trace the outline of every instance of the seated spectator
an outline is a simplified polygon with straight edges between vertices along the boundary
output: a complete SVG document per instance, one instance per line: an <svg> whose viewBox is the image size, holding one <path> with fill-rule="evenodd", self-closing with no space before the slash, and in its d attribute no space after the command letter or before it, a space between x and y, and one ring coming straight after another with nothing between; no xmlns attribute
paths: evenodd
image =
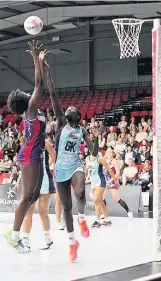
<svg viewBox="0 0 161 281"><path fill-rule="evenodd" d="M137 126L135 124L131 124L131 126L130 131L131 135L135 133L136 136L137 130Z"/></svg>
<svg viewBox="0 0 161 281"><path fill-rule="evenodd" d="M12 131L15 137L19 136L18 135L18 131L19 132L17 124L15 123L12 129Z"/></svg>
<svg viewBox="0 0 161 281"><path fill-rule="evenodd" d="M127 126L126 116L124 114L122 117L121 115L121 121L118 123L118 127L121 131L121 128L126 128Z"/></svg>
<svg viewBox="0 0 161 281"><path fill-rule="evenodd" d="M144 164L143 169L140 173L138 177L138 180L133 184L137 185L141 185L142 187L142 191L145 191L149 189L150 184L154 183L153 182L153 173L150 167L150 163L147 159Z"/></svg>
<svg viewBox="0 0 161 281"><path fill-rule="evenodd" d="M7 182L15 185L17 182L19 176L19 172L17 166L14 165L12 169L12 172L10 177Z"/></svg>
<svg viewBox="0 0 161 281"><path fill-rule="evenodd" d="M14 138L13 137L9 137L9 141L8 142L3 148L4 153L11 154L9 155L14 155L15 151L15 145Z"/></svg>
<svg viewBox="0 0 161 281"><path fill-rule="evenodd" d="M141 148L141 149L138 154L137 159L137 163L140 165L146 162L145 161L145 160L149 160L149 162L151 158L149 148L145 145L144 144Z"/></svg>
<svg viewBox="0 0 161 281"><path fill-rule="evenodd" d="M4 131L4 137L2 139L2 149L6 146L9 140L9 135L7 130L5 133Z"/></svg>
<svg viewBox="0 0 161 281"><path fill-rule="evenodd" d="M107 138L107 142L110 138L110 141L113 134L114 136L115 141L117 139L117 135L114 131L114 127L112 126L110 126L109 129L110 133L109 131Z"/></svg>
<svg viewBox="0 0 161 281"><path fill-rule="evenodd" d="M116 160L119 164L120 170L120 174L122 174L124 166L124 161L122 159L122 155L119 153L117 153L115 157Z"/></svg>
<svg viewBox="0 0 161 281"><path fill-rule="evenodd" d="M128 167L124 168L122 178L122 182L124 186L128 183L132 184L136 181L137 173L138 175L138 170L134 163L133 159L129 159L128 162Z"/></svg>
<svg viewBox="0 0 161 281"><path fill-rule="evenodd" d="M133 159L134 163L137 155L135 151L134 152L131 146L132 145L128 145L126 149L126 152L123 153L122 158L126 165L128 165L129 161L129 159Z"/></svg>
<svg viewBox="0 0 161 281"><path fill-rule="evenodd" d="M115 153L121 153L121 154L125 151L126 147L125 143L123 143L123 139L121 138L120 137L116 143L116 145L114 149Z"/></svg>
<svg viewBox="0 0 161 281"><path fill-rule="evenodd" d="M106 146L109 147L115 147L116 143L116 138L114 134L113 135L112 133L110 138L107 138Z"/></svg>
<svg viewBox="0 0 161 281"><path fill-rule="evenodd" d="M95 122L96 122L95 118L93 118L91 119L90 128L93 128L95 126Z"/></svg>
<svg viewBox="0 0 161 281"><path fill-rule="evenodd" d="M135 140L139 143L140 143L145 139L146 139L148 135L147 132L143 131L143 126L140 124L139 123L138 129L139 131L136 135L136 136Z"/></svg>
<svg viewBox="0 0 161 281"><path fill-rule="evenodd" d="M12 163L13 162L9 159L8 155L4 155L4 158L1 160L0 165L0 172L7 172L11 171Z"/></svg>
<svg viewBox="0 0 161 281"><path fill-rule="evenodd" d="M138 149L133 137L130 137L129 141L126 143L130 145L133 151L137 152L138 150Z"/></svg>
<svg viewBox="0 0 161 281"><path fill-rule="evenodd" d="M84 154L83 152L84 158L85 160L86 158L86 157L90 155L90 154L89 150L87 146L85 146L84 149Z"/></svg>
<svg viewBox="0 0 161 281"><path fill-rule="evenodd" d="M105 149L105 143L106 141L105 136L104 138L102 134L99 134L98 137L98 141L99 149Z"/></svg>
<svg viewBox="0 0 161 281"><path fill-rule="evenodd" d="M107 135L106 134L106 127L104 126L103 121L100 121L99 124L99 133L103 136Z"/></svg>
<svg viewBox="0 0 161 281"><path fill-rule="evenodd" d="M134 116L132 116L130 122L129 129L130 131L133 126L135 129L136 125L136 120Z"/></svg>
<svg viewBox="0 0 161 281"><path fill-rule="evenodd" d="M3 117L4 116L0 115L0 128L2 131L4 124Z"/></svg>

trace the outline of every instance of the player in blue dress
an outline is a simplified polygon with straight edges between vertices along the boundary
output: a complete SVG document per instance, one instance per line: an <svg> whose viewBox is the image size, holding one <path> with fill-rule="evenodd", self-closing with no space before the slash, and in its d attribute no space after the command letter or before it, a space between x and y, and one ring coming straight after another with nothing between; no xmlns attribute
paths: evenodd
<svg viewBox="0 0 161 281"><path fill-rule="evenodd" d="M93 127L94 141L94 145L89 138L86 130L80 126L81 112L76 108L72 106L68 108L64 114L61 109L59 103L54 87L51 75L50 68L46 62L47 76L47 82L52 104L56 119L56 134L55 139L56 153L55 176L56 185L60 199L63 209L64 218L69 238L70 252L70 257L71 261L77 260L77 250L79 246L78 242L75 238L74 232L72 211L72 207L71 186L73 187L74 193L77 200L79 222L81 233L84 237L89 237L90 233L85 218L85 207L86 203L85 192L85 176L82 163L79 158L78 152L82 139L84 139L92 155L97 156L98 152L98 131Z"/></svg>

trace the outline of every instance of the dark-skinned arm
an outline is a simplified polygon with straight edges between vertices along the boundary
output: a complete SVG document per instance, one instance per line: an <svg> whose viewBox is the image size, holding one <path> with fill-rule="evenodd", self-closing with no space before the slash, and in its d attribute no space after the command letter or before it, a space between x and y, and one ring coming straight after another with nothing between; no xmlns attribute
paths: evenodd
<svg viewBox="0 0 161 281"><path fill-rule="evenodd" d="M45 67L47 74L47 84L50 95L51 100L53 109L56 119L57 125L56 123L56 128L57 130L65 124L66 122L65 116L61 109L59 102L54 85L50 68L50 67L45 61Z"/></svg>
<svg viewBox="0 0 161 281"><path fill-rule="evenodd" d="M30 43L29 42L30 50L28 51L27 52L31 54L33 58L35 69L35 85L33 93L29 101L29 104L27 112L27 118L32 119L36 117L37 117L37 106L39 102L41 96L43 92L43 83L40 66L39 57L39 50L38 43L35 43L33 40L32 44Z"/></svg>
<svg viewBox="0 0 161 281"><path fill-rule="evenodd" d="M92 142L88 136L88 135L87 131L83 128L83 133L84 139L92 155L95 157L98 155L99 146L98 143L98 130L94 128L93 130L92 128L92 132L94 136L94 143Z"/></svg>

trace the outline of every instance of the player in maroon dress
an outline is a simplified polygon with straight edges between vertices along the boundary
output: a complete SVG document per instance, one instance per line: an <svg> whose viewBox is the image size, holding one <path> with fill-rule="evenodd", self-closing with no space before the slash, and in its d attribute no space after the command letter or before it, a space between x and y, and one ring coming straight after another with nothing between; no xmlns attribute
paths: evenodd
<svg viewBox="0 0 161 281"><path fill-rule="evenodd" d="M15 218L14 222L13 231L5 234L5 236L9 244L20 252L26 252L29 250L23 244L20 238L19 232L24 219L25 215L33 203L39 198L41 185L42 185L43 173L43 153L45 145L45 126L46 128L45 116L38 109L38 105L40 98L43 93L43 75L44 59L47 53L46 51L40 52L40 46L38 46L38 42L34 42L34 39L30 44L29 42L30 50L26 51L33 57L35 68L35 87L32 96L19 90L13 91L10 94L8 98L8 106L12 113L23 115L22 116L24 124L24 134L26 138L25 144L21 149L18 156L21 172L21 177L23 189L22 191L22 195L15 213Z"/></svg>

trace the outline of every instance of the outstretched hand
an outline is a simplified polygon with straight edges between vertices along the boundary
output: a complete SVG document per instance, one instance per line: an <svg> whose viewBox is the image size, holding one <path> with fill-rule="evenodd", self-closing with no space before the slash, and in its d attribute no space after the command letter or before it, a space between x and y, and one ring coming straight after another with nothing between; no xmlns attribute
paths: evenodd
<svg viewBox="0 0 161 281"><path fill-rule="evenodd" d="M49 52L50 51L47 51L46 49L42 51L39 53L39 59L40 61L45 63L45 59L47 55Z"/></svg>
<svg viewBox="0 0 161 281"><path fill-rule="evenodd" d="M29 53L33 58L34 60L37 56L38 58L40 53L40 48L41 48L43 44L39 44L39 41L37 41L33 40L31 44L31 42L28 42L28 44L30 48L30 50L26 50L26 53Z"/></svg>

